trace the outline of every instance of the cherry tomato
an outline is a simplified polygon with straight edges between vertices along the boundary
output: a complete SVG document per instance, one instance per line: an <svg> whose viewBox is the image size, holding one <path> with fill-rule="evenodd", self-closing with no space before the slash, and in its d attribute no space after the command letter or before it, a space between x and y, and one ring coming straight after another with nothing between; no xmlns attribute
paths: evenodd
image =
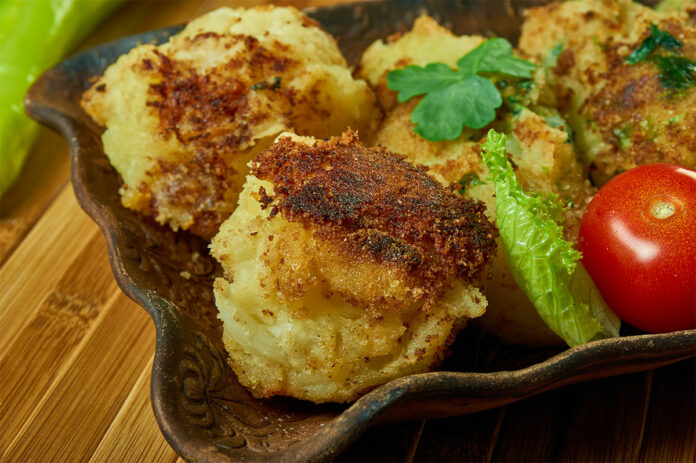
<svg viewBox="0 0 696 463"><path fill-rule="evenodd" d="M654 333L696 328L696 171L677 166L664 164L652 164L634 168L617 176L602 187L589 204L580 226L578 248L583 253L582 262L610 307L621 319L641 330Z"/></svg>

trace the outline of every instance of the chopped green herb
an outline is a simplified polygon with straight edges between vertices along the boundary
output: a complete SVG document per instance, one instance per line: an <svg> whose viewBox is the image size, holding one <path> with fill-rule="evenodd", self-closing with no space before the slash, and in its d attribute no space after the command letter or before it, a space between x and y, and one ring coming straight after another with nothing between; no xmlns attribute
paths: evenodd
<svg viewBox="0 0 696 463"><path fill-rule="evenodd" d="M681 42L668 32L658 29L654 24L650 24L651 35L644 39L639 48L632 52L625 60L628 63L633 65L646 60L652 51L659 46L661 46L666 50L672 50L683 47L682 46Z"/></svg>
<svg viewBox="0 0 696 463"><path fill-rule="evenodd" d="M550 69L556 66L557 60L563 49L563 43L559 43L552 47L549 53L545 59L543 64L545 69Z"/></svg>
<svg viewBox="0 0 696 463"><path fill-rule="evenodd" d="M459 191L460 194L464 194L466 190L470 187L486 184L486 182L480 179L477 173L471 172L466 174L462 177L458 183L460 184L462 188Z"/></svg>
<svg viewBox="0 0 696 463"><path fill-rule="evenodd" d="M669 89L684 90L696 85L696 62L687 58L678 56L659 56L655 58L655 62L660 71L659 79L662 86Z"/></svg>
<svg viewBox="0 0 696 463"><path fill-rule="evenodd" d="M513 56L511 43L501 38L493 38L486 41L462 57L457 63L458 69L454 70L442 63L429 63L425 67L411 66L390 72L387 77L388 87L399 92L397 101L402 102L419 95L426 95L411 113L411 120L416 126L413 130L422 137L432 141L450 140L455 139L461 134L464 126L476 129L483 128L495 119L496 109L502 105L503 99L497 87L487 76L491 74L498 74L529 79L534 69L534 64Z"/></svg>
<svg viewBox="0 0 696 463"><path fill-rule="evenodd" d="M533 80L521 80L523 81L519 81L516 85L517 88L523 91L529 91L533 89L535 84L534 84Z"/></svg>
<svg viewBox="0 0 696 463"><path fill-rule="evenodd" d="M683 114L679 114L675 116L674 116L667 121L667 125L670 125L675 124L681 122L684 118Z"/></svg>
<svg viewBox="0 0 696 463"><path fill-rule="evenodd" d="M614 134L617 144L620 149L624 149L628 148L631 144L631 134L632 130L630 126L625 126L625 127L614 129Z"/></svg>
<svg viewBox="0 0 696 463"><path fill-rule="evenodd" d="M598 39L594 34L592 38L595 46L599 51L605 51L606 47L606 46L601 44Z"/></svg>
<svg viewBox="0 0 696 463"><path fill-rule="evenodd" d="M668 32L660 30L653 24L650 24L651 35L642 42L639 48L630 54L624 61L632 65L640 62L649 60L653 62L661 72L658 77L662 86L668 90L677 91L685 90L696 85L696 61L676 55L675 51L682 47L682 43ZM649 55L659 46L672 53L666 55ZM673 93L668 96L674 96Z"/></svg>
<svg viewBox="0 0 696 463"><path fill-rule="evenodd" d="M251 86L251 89L255 91L261 90L268 89L276 90L280 88L281 78L279 77L274 77L273 83L271 83L264 81L256 83Z"/></svg>

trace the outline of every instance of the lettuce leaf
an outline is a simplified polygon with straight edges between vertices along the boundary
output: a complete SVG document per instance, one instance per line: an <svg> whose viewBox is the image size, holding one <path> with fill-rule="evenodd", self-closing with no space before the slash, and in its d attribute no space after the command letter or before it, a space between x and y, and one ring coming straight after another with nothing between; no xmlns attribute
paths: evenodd
<svg viewBox="0 0 696 463"><path fill-rule="evenodd" d="M552 198L544 198L523 192L506 155L506 136L490 130L483 146L482 157L489 170L488 180L495 182L497 223L504 251L515 280L535 306L540 316L548 326L571 346L580 345L591 340L619 335L620 320L610 310L579 260L582 255L563 239L561 226L557 224L562 217L562 207Z"/></svg>

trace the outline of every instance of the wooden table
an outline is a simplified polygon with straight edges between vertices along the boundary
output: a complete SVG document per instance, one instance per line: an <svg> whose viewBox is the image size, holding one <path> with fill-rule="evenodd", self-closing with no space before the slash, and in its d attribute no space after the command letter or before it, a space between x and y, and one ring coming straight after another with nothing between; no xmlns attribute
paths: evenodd
<svg viewBox="0 0 696 463"><path fill-rule="evenodd" d="M70 186L67 143L58 135L43 129L19 181L0 201L0 443L0 461L174 461L179 458L160 434L150 404L149 385L155 342L154 326L146 312L121 293L112 277L103 236L77 204ZM371 429L342 454L337 460L520 461L524 460L615 461L694 461L696 454L696 364L693 359L651 371L577 385L543 394L508 406L463 417L413 422ZM125 3L87 42L84 47L125 35L178 23L219 6L217 1L154 1ZM330 0L280 1L301 7L334 3ZM250 4L254 1L239 1L235 4Z"/></svg>

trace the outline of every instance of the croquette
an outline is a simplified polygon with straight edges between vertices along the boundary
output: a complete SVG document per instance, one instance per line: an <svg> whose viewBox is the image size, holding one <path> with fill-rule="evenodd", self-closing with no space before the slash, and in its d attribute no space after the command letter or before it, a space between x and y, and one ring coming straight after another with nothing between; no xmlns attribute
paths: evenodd
<svg viewBox="0 0 696 463"><path fill-rule="evenodd" d="M105 127L103 138L104 151L123 180L121 191L123 204L175 229L187 229L209 239L234 209L248 170L247 163L285 130L322 137L339 134L349 126L367 137L380 117L373 94L364 81L354 79L333 38L315 21L293 8L259 7L247 10L222 8L191 21L182 31L161 46L141 45L117 59L83 96L82 107L97 123Z"/></svg>
<svg viewBox="0 0 696 463"><path fill-rule="evenodd" d="M224 328L223 339L238 378L256 397L291 396L317 402L349 402L374 387L404 375L428 371L441 363L454 336L471 319L484 313L486 300L476 287L489 260L495 255L496 230L484 213L484 204L464 198L398 156L379 148L367 149L352 131L326 141L286 134L254 159L237 208L210 243L212 254L222 265L226 276L215 281L216 301Z"/></svg>
<svg viewBox="0 0 696 463"><path fill-rule="evenodd" d="M379 40L366 49L358 69L358 75L373 85L386 114L375 136L375 143L406 156L406 161L427 167L429 173L444 185L457 183L463 195L486 202L488 216L495 221L495 190L493 184L486 182L487 170L481 159L480 145L490 127L508 135L507 149L519 180L525 191L553 195L562 201L566 209L564 225L565 237L571 241L576 241L581 216L590 197L595 191L586 178L586 173L577 159L572 142L572 132L554 109L542 106L546 91L543 72L535 72L533 84L526 87L530 89L519 96L517 103L507 105L499 110L497 119L490 126L480 130L464 128L462 135L454 140L431 142L416 134L409 116L420 99L397 103L395 93L386 87L386 73L410 64L422 66L433 61L442 62L454 68L461 57L483 42L480 36L456 36L428 16L421 16L415 22L412 30L383 42ZM474 322L481 328L510 344L543 345L563 343L540 318L532 304L515 282L501 247L499 245L490 276L484 283L483 291L489 302L486 314Z"/></svg>
<svg viewBox="0 0 696 463"><path fill-rule="evenodd" d="M618 173L643 164L663 162L696 168L696 89L693 85L678 89L665 85L659 65L659 56L674 54L681 59L696 60L696 30L685 9L669 12L659 12L629 0L613 1L585 0L577 2L554 3L530 10L523 25L519 45L522 54L545 69L547 83L555 98L555 106L569 122L576 135L576 144L596 184L602 184ZM625 61L652 33L651 26L670 33L682 46L669 52L660 47L651 55L635 64ZM683 76L696 81L692 69Z"/></svg>

